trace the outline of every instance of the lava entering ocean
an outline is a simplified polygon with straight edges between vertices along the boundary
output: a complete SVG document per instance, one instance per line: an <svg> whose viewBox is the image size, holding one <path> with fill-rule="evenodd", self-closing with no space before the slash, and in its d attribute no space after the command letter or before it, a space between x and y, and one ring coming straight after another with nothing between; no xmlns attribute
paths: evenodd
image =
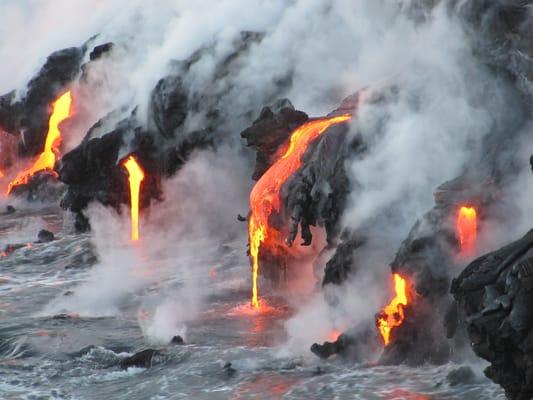
<svg viewBox="0 0 533 400"><path fill-rule="evenodd" d="M401 325L405 319L404 310L408 303L407 285L407 281L398 274L394 274L395 297L393 299L387 306L383 308L378 316L377 326L386 347L390 342L390 336L393 329Z"/></svg>
<svg viewBox="0 0 533 400"><path fill-rule="evenodd" d="M456 225L457 235L459 239L461 250L461 255L465 257L471 257L475 252L477 236L477 212L474 207L462 206L459 210L457 217Z"/></svg>
<svg viewBox="0 0 533 400"><path fill-rule="evenodd" d="M54 168L59 152L59 147L61 143L61 132L59 128L60 123L71 116L71 107L72 101L71 92L67 91L56 100L53 105L53 110L49 120L49 126L44 149L31 167L19 173L8 185L6 194L10 194L14 187L28 183L31 178L37 173L41 171L48 171L57 176Z"/></svg>
<svg viewBox="0 0 533 400"><path fill-rule="evenodd" d="M139 241L139 199L141 184L144 178L144 173L134 157L130 155L123 164L128 172L128 177L130 189L130 201L131 223L131 241Z"/></svg>
<svg viewBox="0 0 533 400"><path fill-rule="evenodd" d="M249 224L249 232L250 254L252 258L252 305L255 309L260 307L258 296L259 253L261 245L268 239L271 244L277 239L277 231L269 226L269 218L273 212L280 213L280 198L279 193L284 183L301 167L301 160L310 143L318 137L333 125L348 121L352 116L344 115L328 118L318 119L306 123L298 128L292 133L288 148L281 158L276 161L264 174L258 181L252 190L250 197L251 214Z"/></svg>

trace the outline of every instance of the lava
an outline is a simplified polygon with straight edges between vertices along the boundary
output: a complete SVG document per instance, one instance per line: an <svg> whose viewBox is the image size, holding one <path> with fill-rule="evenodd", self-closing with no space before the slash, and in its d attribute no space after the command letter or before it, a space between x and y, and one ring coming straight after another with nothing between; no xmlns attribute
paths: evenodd
<svg viewBox="0 0 533 400"><path fill-rule="evenodd" d="M457 235L459 239L461 250L461 255L467 257L468 257L474 254L476 246L477 234L477 212L474 207L466 206L462 206L459 210L457 217L456 225Z"/></svg>
<svg viewBox="0 0 533 400"><path fill-rule="evenodd" d="M35 161L31 167L19 173L8 185L7 194L10 194L14 187L28 183L31 178L37 173L41 171L48 171L57 176L57 173L53 170L59 153L59 148L61 141L61 132L59 128L60 123L69 117L71 113L71 107L72 101L71 92L67 91L56 100L53 105L53 110L49 120L49 126L46 138L44 150Z"/></svg>
<svg viewBox="0 0 533 400"><path fill-rule="evenodd" d="M258 181L252 190L250 197L251 214L249 224L249 232L250 254L252 258L252 296L251 303L254 308L259 308L258 290L259 258L260 245L267 240L273 242L277 235L276 231L269 226L269 217L273 212L280 213L280 198L279 193L284 183L301 167L301 159L311 142L333 125L348 121L352 116L345 115L328 118L319 119L303 124L292 133L288 148L281 158L276 161L264 174Z"/></svg>
<svg viewBox="0 0 533 400"><path fill-rule="evenodd" d="M129 156L123 164L128 172L128 177L130 189L130 200L131 222L131 241L139 241L139 199L141 184L144 178L144 173L143 171L133 156Z"/></svg>
<svg viewBox="0 0 533 400"><path fill-rule="evenodd" d="M398 274L394 274L395 297L393 299L387 306L383 308L378 316L377 325L379 331L383 339L385 346L387 346L390 342L390 336L393 329L399 326L403 323L405 317L404 310L408 303L407 288L407 281Z"/></svg>

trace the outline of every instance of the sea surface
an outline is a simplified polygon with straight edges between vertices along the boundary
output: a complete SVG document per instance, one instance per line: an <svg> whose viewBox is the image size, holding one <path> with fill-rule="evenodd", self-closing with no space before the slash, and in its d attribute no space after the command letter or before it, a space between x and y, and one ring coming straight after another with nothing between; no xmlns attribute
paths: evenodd
<svg viewBox="0 0 533 400"><path fill-rule="evenodd" d="M312 356L289 356L279 350L284 333L284 322L294 312L279 299L267 299L272 307L266 312L255 314L248 310L249 268L238 254L242 253L243 244L227 243L227 258L206 276L202 285L212 293L183 325L187 328L177 333L185 337L186 345L155 344L149 329L143 328L143 319L151 319L150 312L142 313L142 305L156 293L187 285L190 275L154 280L148 285L140 285L122 294L116 310L100 315L69 310L62 313L57 304L68 304L70 296L74 299L78 288L94 277L91 273L101 258L90 234L72 234L70 228L72 222L60 210L53 208L20 209L12 216L0 216L0 246L14 240L27 244L35 240L38 229L45 228L57 233L57 240L51 243L27 245L8 256L0 258L0 399L155 399L287 399L442 400L451 399L494 400L505 398L501 389L484 378L475 366L479 377L475 384L450 386L445 377L459 365L412 367L400 366L390 367L359 365L337 358L321 360ZM120 369L120 361L145 348L157 348L162 352L151 368ZM121 278L101 285L122 285Z"/></svg>

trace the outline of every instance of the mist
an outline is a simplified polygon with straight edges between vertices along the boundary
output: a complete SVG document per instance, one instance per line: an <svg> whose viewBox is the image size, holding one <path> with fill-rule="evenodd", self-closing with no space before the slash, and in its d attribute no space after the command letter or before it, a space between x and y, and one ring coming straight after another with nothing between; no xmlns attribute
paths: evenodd
<svg viewBox="0 0 533 400"><path fill-rule="evenodd" d="M107 0L58 1L32 0L8 0L0 5L0 34L11 39L0 44L4 73L0 79L0 93L15 89L24 94L24 84L35 74L49 53L60 48L80 45L96 34L95 43L114 42L117 47L111 58L91 69L98 88L96 101L91 88L87 94L97 110L83 126L89 126L108 112L120 108L139 107L142 122L146 123L150 94L157 81L169 71L171 60L185 60L199 49L208 49L186 74L186 88L217 102L216 107L231 120L229 137L223 138L232 148L196 154L176 176L164 184L165 201L153 205L149 213L142 217L142 247L132 247L127 238L128 227L127 210L120 215L94 204L88 212L94 231L94 238L100 261L70 299L57 299L45 309L47 313L68 311L90 316L117 315L132 294L157 288L137 303L140 327L149 340L162 343L176 333L186 334L186 321L195 318L210 293L203 289L210 270L223 256L222 244L239 241L243 271L248 265L245 254L246 226L235 221L236 214L247 214L252 154L235 150L242 144L237 134L258 115L262 107L281 97L288 97L296 107L314 116L326 115L346 96L363 87L386 91L389 101L363 105L351 129L360 133L370 147L363 157L349 161L347 169L354 188L342 225L349 229L366 228L370 243L358 258L358 275L331 295L340 300L334 312L320 292L285 324L289 337L285 350L299 354L307 353L311 340L327 339L331 330L341 330L369 319L389 297L389 262L414 221L433 206L433 189L463 172L466 166L481 156L483 138L515 117L512 104L501 89L502 83L474 56L471 42L458 20L438 6L422 25L416 22L400 8L408 2L380 0L361 2L350 0L284 0L159 1L157 7L145 1ZM217 67L234 49L234 43L242 31L264 32L264 38L251 46L224 78L212 85ZM531 180L526 171L509 185L516 190L516 204L523 214L530 213ZM188 126L202 125L193 117L187 121Z"/></svg>

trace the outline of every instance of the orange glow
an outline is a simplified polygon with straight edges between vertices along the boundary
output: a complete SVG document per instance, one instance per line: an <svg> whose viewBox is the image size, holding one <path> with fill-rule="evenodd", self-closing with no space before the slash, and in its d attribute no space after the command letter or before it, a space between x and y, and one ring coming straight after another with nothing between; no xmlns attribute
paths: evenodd
<svg viewBox="0 0 533 400"><path fill-rule="evenodd" d="M477 236L477 212L474 207L462 206L458 213L456 225L457 235L458 236L461 248L461 255L467 257L472 256L475 252Z"/></svg>
<svg viewBox="0 0 533 400"><path fill-rule="evenodd" d="M258 300L258 306L256 307L252 304L248 303L244 304L240 304L230 310L228 314L231 316L251 316L265 314L273 314L278 312L279 310L272 306L262 299Z"/></svg>
<svg viewBox="0 0 533 400"><path fill-rule="evenodd" d="M144 178L144 173L143 171L133 156L129 156L127 160L123 164L128 172L130 191L131 228L131 241L139 241L139 199L141 184Z"/></svg>
<svg viewBox="0 0 533 400"><path fill-rule="evenodd" d="M276 239L277 232L268 225L270 215L274 212L280 213L280 198L279 193L283 185L301 166L301 159L309 145L313 141L333 125L348 121L351 117L347 115L314 120L306 123L294 131L291 136L288 148L282 157L271 166L258 181L252 190L250 197L251 214L249 224L249 232L250 254L252 258L252 296L251 303L254 308L259 308L258 288L257 284L259 271L259 253L261 245L268 239L272 242Z"/></svg>
<svg viewBox="0 0 533 400"><path fill-rule="evenodd" d="M0 168L0 178L3 178L4 176L4 174L2 170Z"/></svg>
<svg viewBox="0 0 533 400"><path fill-rule="evenodd" d="M336 342L341 335L343 333L337 330L333 330L329 333L328 338L328 340L331 342Z"/></svg>
<svg viewBox="0 0 533 400"><path fill-rule="evenodd" d="M54 168L59 152L59 148L61 141L61 133L59 127L60 123L69 117L71 112L71 107L72 101L71 92L67 91L56 100L53 105L53 110L49 122L48 132L46 138L44 150L35 161L31 167L19 173L8 185L7 194L10 194L13 188L20 185L27 184L32 177L38 172L43 171L49 171L57 176Z"/></svg>
<svg viewBox="0 0 533 400"><path fill-rule="evenodd" d="M390 336L393 329L399 326L403 323L405 317L404 314L404 308L408 305L407 288L407 282L398 274L394 274L395 297L393 299L384 309L382 309L378 317L377 326L386 347L390 342Z"/></svg>

